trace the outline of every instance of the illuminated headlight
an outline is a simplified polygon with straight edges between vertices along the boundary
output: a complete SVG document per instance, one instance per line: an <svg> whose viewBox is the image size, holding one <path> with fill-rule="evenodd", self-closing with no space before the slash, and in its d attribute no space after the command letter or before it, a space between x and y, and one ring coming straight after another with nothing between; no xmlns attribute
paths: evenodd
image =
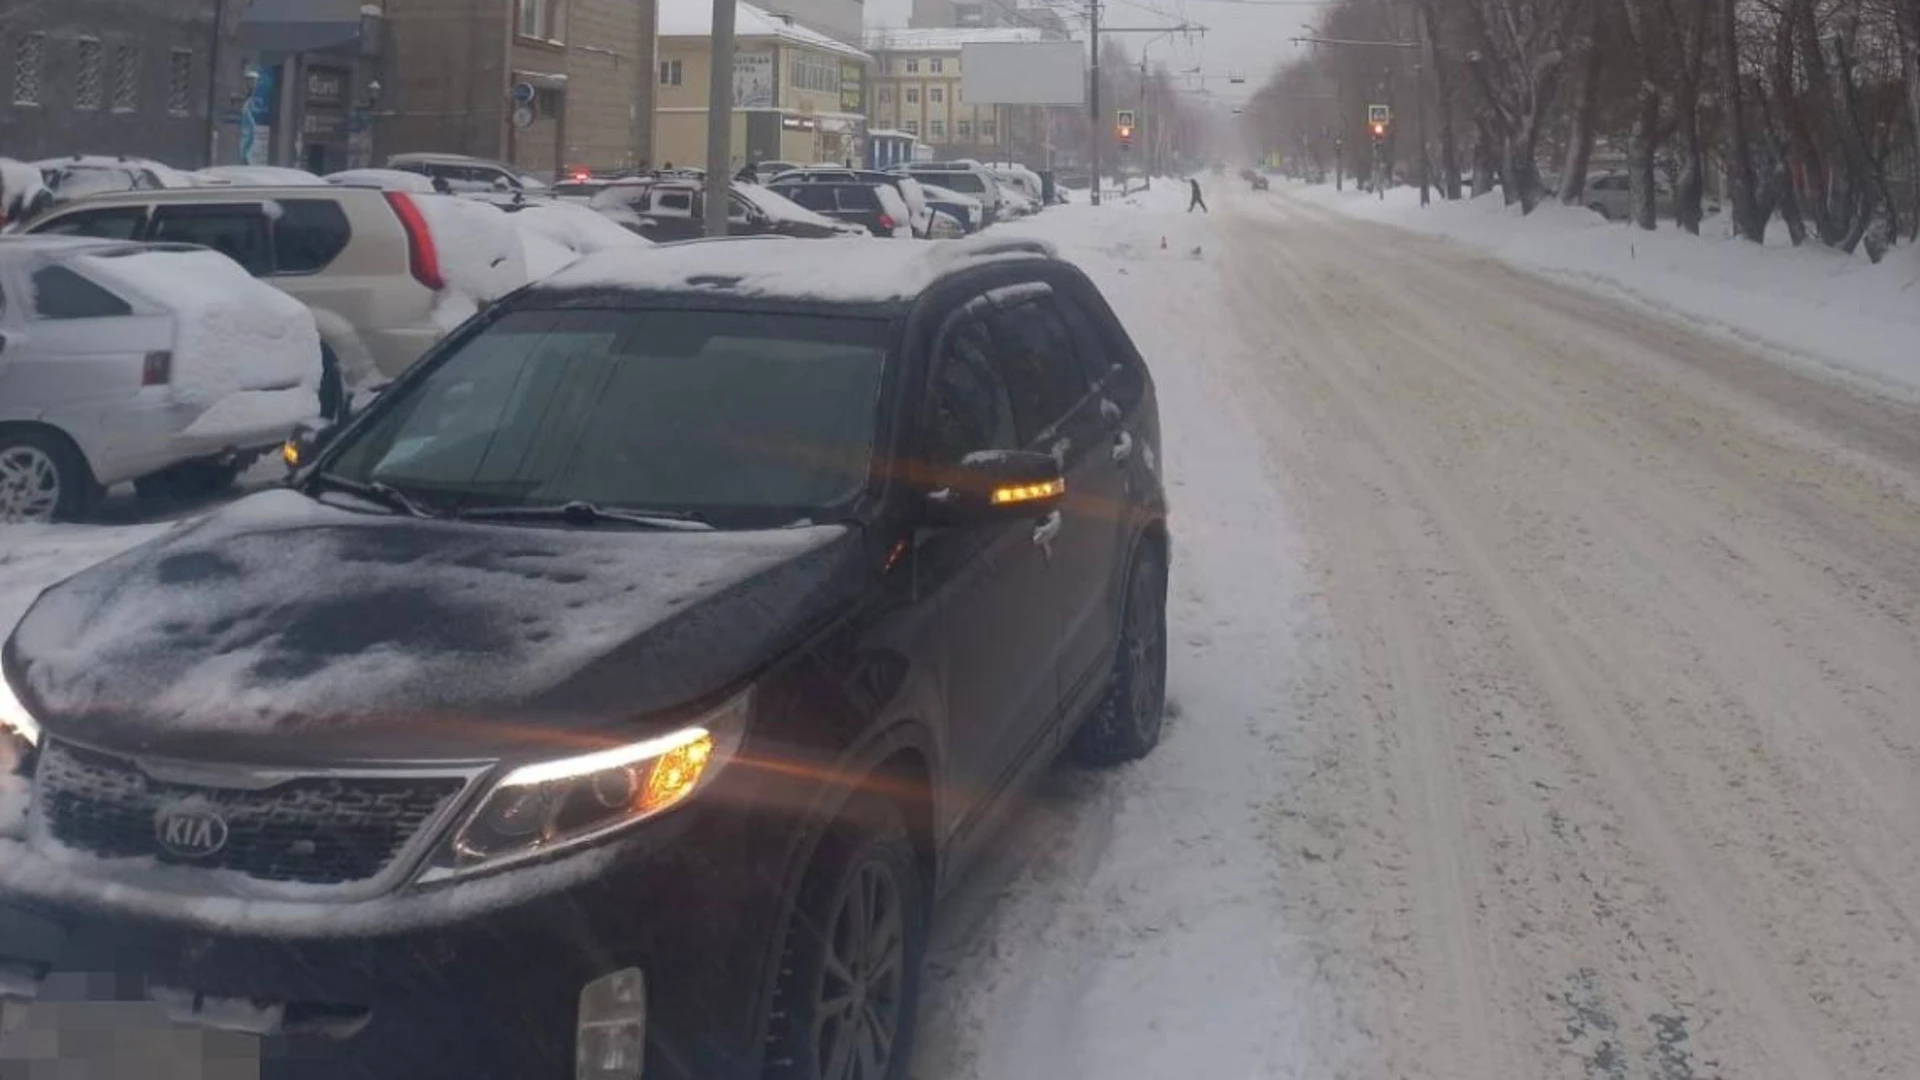
<svg viewBox="0 0 1920 1080"><path fill-rule="evenodd" d="M15 837L23 834L26 814L31 800L31 775L35 751L39 744L41 735L38 723L19 700L4 673L0 673L0 836Z"/></svg>
<svg viewBox="0 0 1920 1080"><path fill-rule="evenodd" d="M707 784L732 756L742 737L751 697L744 692L686 726L652 739L569 757L519 766L502 776L462 824L438 860L421 877L425 882L524 859L585 843L679 806Z"/></svg>

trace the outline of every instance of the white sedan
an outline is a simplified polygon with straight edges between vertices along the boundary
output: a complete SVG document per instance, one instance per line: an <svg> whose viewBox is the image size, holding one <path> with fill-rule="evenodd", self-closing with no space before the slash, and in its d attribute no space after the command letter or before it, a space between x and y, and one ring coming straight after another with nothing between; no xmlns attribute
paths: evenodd
<svg viewBox="0 0 1920 1080"><path fill-rule="evenodd" d="M106 486L133 480L143 493L187 494L222 489L254 458L278 446L294 425L316 414L321 349L313 317L304 305L256 279L223 255L201 248L47 236L0 237L0 522L84 518Z"/></svg>

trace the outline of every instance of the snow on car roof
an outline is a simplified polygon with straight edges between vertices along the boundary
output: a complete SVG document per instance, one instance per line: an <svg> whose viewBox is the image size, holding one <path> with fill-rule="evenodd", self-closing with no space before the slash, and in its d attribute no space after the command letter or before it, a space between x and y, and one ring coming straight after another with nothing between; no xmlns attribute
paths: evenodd
<svg viewBox="0 0 1920 1080"><path fill-rule="evenodd" d="M1021 238L982 238L935 245L898 240L854 238L830 241L764 238L750 240L677 244L639 252L612 252L586 257L542 282L540 290L569 291L612 288L639 291L699 292L736 297L757 297L861 303L882 303L912 299L945 274L975 261L1020 258L1058 258L1054 248L1043 241Z"/></svg>
<svg viewBox="0 0 1920 1080"><path fill-rule="evenodd" d="M798 222L831 228L836 222L789 199L761 185L742 184L733 186L733 190L742 198L773 219Z"/></svg>

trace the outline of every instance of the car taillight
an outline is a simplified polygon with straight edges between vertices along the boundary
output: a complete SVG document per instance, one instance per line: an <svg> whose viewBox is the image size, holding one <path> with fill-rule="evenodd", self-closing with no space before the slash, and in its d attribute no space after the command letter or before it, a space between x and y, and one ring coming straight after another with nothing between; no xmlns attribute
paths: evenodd
<svg viewBox="0 0 1920 1080"><path fill-rule="evenodd" d="M890 233L896 228L896 222L890 215L883 212L879 217L878 222L881 228Z"/></svg>
<svg viewBox="0 0 1920 1080"><path fill-rule="evenodd" d="M171 351L150 351L144 355L141 386L154 386L165 385L170 382L172 356Z"/></svg>
<svg viewBox="0 0 1920 1080"><path fill-rule="evenodd" d="M439 290L446 286L438 262L437 251L431 231L419 207L407 192L385 192L386 199L402 225L408 244L410 273L417 282L430 289Z"/></svg>

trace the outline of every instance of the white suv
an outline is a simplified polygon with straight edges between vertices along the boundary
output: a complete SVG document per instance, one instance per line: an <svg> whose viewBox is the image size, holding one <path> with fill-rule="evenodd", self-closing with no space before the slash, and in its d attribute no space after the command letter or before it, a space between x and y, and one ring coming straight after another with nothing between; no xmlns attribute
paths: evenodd
<svg viewBox="0 0 1920 1080"><path fill-rule="evenodd" d="M8 236L0 239L0 522L84 518L105 485L133 480L143 493L190 494L226 487L249 461L280 444L294 425L313 417L321 351L312 316L303 305L253 278L224 256L186 245L158 245L69 238Z"/></svg>
<svg viewBox="0 0 1920 1080"><path fill-rule="evenodd" d="M333 416L341 394L341 376L350 386L398 375L446 332L433 313L445 286L434 237L420 200L409 193L332 185L135 191L93 197L36 218L24 230L31 233L197 244L221 252L258 277L309 306L320 330L328 376L321 392L323 411Z"/></svg>

